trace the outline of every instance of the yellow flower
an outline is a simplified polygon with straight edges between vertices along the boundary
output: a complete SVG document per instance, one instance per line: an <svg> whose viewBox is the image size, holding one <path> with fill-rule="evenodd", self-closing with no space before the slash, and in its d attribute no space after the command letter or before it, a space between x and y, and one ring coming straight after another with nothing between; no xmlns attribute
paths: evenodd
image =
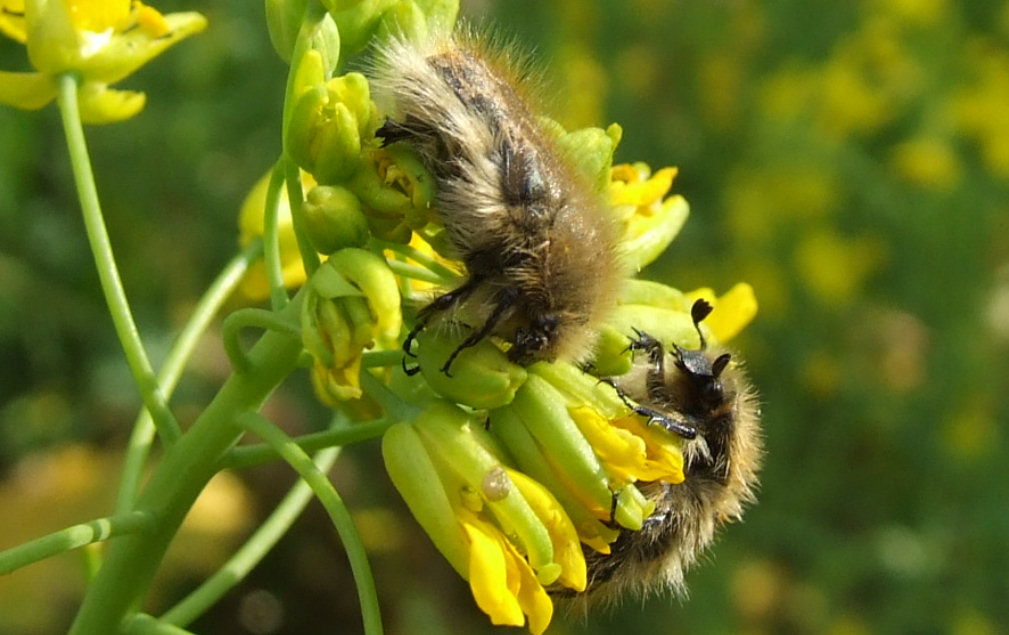
<svg viewBox="0 0 1009 635"><path fill-rule="evenodd" d="M664 168L653 174L648 166L643 163L617 165L612 168L608 199L626 225L623 251L635 270L639 270L656 259L665 250L681 229L689 213L689 207L685 199L679 194L663 198L671 188L678 168Z"/></svg>
<svg viewBox="0 0 1009 635"><path fill-rule="evenodd" d="M556 584L580 592L587 584L586 565L575 527L556 498L544 485L504 464L491 436L464 411L445 402L435 402L411 423L396 424L383 438L383 457L393 483L439 550L468 582L478 606L489 615L494 624L520 626L526 623L533 634L543 633L552 619L553 604L544 586Z"/></svg>
<svg viewBox="0 0 1009 635"><path fill-rule="evenodd" d="M508 539L491 523L480 519L463 509L460 513L460 523L467 538L470 552L468 578L477 605L487 614L494 625L522 626L529 615L529 630L535 635L544 632L552 619L553 605L529 564Z"/></svg>
<svg viewBox="0 0 1009 635"><path fill-rule="evenodd" d="M734 337L754 319L758 307L753 288L747 283L737 283L728 291L720 296L716 296L712 289L706 288L697 289L684 295L691 305L698 299L706 299L714 309L710 315L705 319L704 324L717 341L723 343Z"/></svg>
<svg viewBox="0 0 1009 635"><path fill-rule="evenodd" d="M897 174L909 182L930 189L949 191L959 184L962 174L961 164L954 147L943 139L930 136L923 136L899 143L891 150L890 165Z"/></svg>
<svg viewBox="0 0 1009 635"><path fill-rule="evenodd" d="M655 426L649 426L640 416L634 415L612 420L605 419L590 408L574 408L570 413L611 475L626 482L661 480L676 484L684 481L683 458L679 439Z"/></svg>
<svg viewBox="0 0 1009 635"><path fill-rule="evenodd" d="M106 123L131 117L142 109L146 98L143 93L109 89L107 85L120 81L175 43L205 28L206 20L202 15L192 12L163 15L156 10L137 1L121 0L4 0L0 8L0 31L26 45L28 57L36 72L0 71L0 102L26 109L38 109L52 101L57 94L56 77L64 73L75 72L82 76L79 96L82 120L88 123Z"/></svg>

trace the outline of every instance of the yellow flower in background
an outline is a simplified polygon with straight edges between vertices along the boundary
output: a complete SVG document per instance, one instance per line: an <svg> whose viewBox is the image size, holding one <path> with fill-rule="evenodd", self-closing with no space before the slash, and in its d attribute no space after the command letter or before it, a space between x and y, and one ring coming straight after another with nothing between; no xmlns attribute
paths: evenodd
<svg viewBox="0 0 1009 635"><path fill-rule="evenodd" d="M912 183L929 189L942 190L949 190L957 186L963 173L957 153L950 142L931 136L923 136L900 143L891 150L890 161L892 168L899 176Z"/></svg>
<svg viewBox="0 0 1009 635"><path fill-rule="evenodd" d="M0 71L0 102L26 109L38 109L52 101L57 95L56 78L62 73L75 72L81 75L79 95L82 120L86 123L107 123L131 117L143 108L146 98L144 93L109 89L107 85L120 81L177 42L204 29L207 21L201 14L190 12L164 15L140 2L125 0L4 0L0 6L0 32L26 45L28 57L36 72Z"/></svg>
<svg viewBox="0 0 1009 635"><path fill-rule="evenodd" d="M306 274L294 230L289 200L285 192L281 192L277 212L277 228L282 274L285 287L292 288L301 286L306 281ZM243 203L239 213L239 243L244 247L264 234L264 212L271 173L267 172L253 186ZM261 300L269 297L269 285L264 264L261 260L253 264L240 286L241 294L252 300ZM302 172L303 189L306 193L316 185L310 175Z"/></svg>

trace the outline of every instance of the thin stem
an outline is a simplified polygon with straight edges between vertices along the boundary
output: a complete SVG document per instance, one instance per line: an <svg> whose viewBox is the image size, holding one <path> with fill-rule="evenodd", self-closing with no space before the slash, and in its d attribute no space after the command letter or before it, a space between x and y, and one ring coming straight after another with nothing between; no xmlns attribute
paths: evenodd
<svg viewBox="0 0 1009 635"><path fill-rule="evenodd" d="M114 633L147 591L168 546L189 510L214 473L223 454L241 438L243 430L233 424L241 413L258 410L275 387L294 370L302 349L301 339L291 334L271 330L265 332L246 356L250 363L247 372L232 374L215 397L176 444L168 448L138 498L134 508L151 512L159 520L153 532L124 536L110 543L103 566L90 586L70 631L70 635L89 635L93 633ZM282 313L290 320L296 320L305 294L299 291Z"/></svg>
<svg viewBox="0 0 1009 635"><path fill-rule="evenodd" d="M227 316L222 325L222 338L225 351L234 369L239 372L243 372L249 367L249 361L242 345L240 335L242 330L252 327L283 332L293 335L300 335L300 329L297 324L273 311L255 308L246 308L238 310Z"/></svg>
<svg viewBox="0 0 1009 635"><path fill-rule="evenodd" d="M227 264L196 305L187 323L179 334L160 371L158 381L166 397L170 397L186 365L202 336L221 307L241 281L252 263L262 253L262 241L255 241L247 246ZM143 410L135 423L127 448L116 504L116 514L122 514L131 509L136 499L143 470L153 438L154 428L149 411Z"/></svg>
<svg viewBox="0 0 1009 635"><path fill-rule="evenodd" d="M276 311L282 310L289 300L285 287L279 243L279 215L280 199L285 181L285 172L284 161L277 162L272 171L268 187L264 215L264 262L270 291L271 307Z"/></svg>
<svg viewBox="0 0 1009 635"><path fill-rule="evenodd" d="M446 283L446 279L424 267L403 262L396 260L388 260L387 263L390 269L396 274L403 277L439 285Z"/></svg>
<svg viewBox="0 0 1009 635"><path fill-rule="evenodd" d="M143 512L131 512L74 525L6 550L0 553L0 575L6 574L33 563L92 543L107 540L117 536L153 530L154 519L151 514Z"/></svg>
<svg viewBox="0 0 1009 635"><path fill-rule="evenodd" d="M374 581L363 543L346 506L325 474L320 471L305 452L287 435L272 423L256 413L248 413L240 417L240 424L275 448L282 458L292 466L311 488L328 513L342 541L349 560L357 588L365 633L369 635L380 635L382 631L381 616Z"/></svg>
<svg viewBox="0 0 1009 635"><path fill-rule="evenodd" d="M306 232L304 214L304 191L299 167L292 160L284 160L285 167L287 190L292 219L292 224L302 260L307 276L311 276L320 265L320 258L308 238Z"/></svg>
<svg viewBox="0 0 1009 635"><path fill-rule="evenodd" d="M395 422L413 420L419 415L422 409L414 404L404 401L394 393L384 384L377 379L369 372L360 372L361 387L364 393L382 406L384 416L388 420Z"/></svg>
<svg viewBox="0 0 1009 635"><path fill-rule="evenodd" d="M145 406L151 414L159 435L166 446L173 445L181 435L181 430L160 389L133 318L117 269L102 213L79 114L77 99L77 81L75 75L67 73L60 76L58 82L58 101L85 227L96 264L101 284L117 335L124 350L126 359Z"/></svg>
<svg viewBox="0 0 1009 635"><path fill-rule="evenodd" d="M147 614L141 613L136 613L129 617L124 623L121 628L116 631L119 635L194 635L193 633L177 626L165 622Z"/></svg>
<svg viewBox="0 0 1009 635"><path fill-rule="evenodd" d="M393 350L371 351L365 352L362 358L362 368L368 368L401 366L404 354L402 350Z"/></svg>
<svg viewBox="0 0 1009 635"><path fill-rule="evenodd" d="M385 241L374 241L382 248L394 252L418 263L423 267L438 277L434 282L443 283L458 278L460 274L444 264L435 257L412 246Z"/></svg>
<svg viewBox="0 0 1009 635"><path fill-rule="evenodd" d="M218 601L250 572L275 545L299 516L312 497L312 490L304 480L299 479L269 516L246 542L217 572L161 617L163 623L185 626L195 620ZM330 469L342 448L332 447L319 453L313 460L318 470L324 473ZM270 448L274 458L278 456L276 450Z"/></svg>
<svg viewBox="0 0 1009 635"><path fill-rule="evenodd" d="M304 452L312 452L327 448L350 445L379 437L396 422L387 418L378 421L363 423L352 423L345 426L300 436L292 439ZM275 448L267 444L246 445L232 449L221 462L221 469L240 469L274 461L280 458Z"/></svg>

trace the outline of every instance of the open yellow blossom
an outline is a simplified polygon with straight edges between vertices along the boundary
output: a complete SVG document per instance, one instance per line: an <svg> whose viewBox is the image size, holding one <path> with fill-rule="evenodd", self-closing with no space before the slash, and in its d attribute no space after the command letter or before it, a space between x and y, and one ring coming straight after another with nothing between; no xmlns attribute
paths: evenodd
<svg viewBox="0 0 1009 635"><path fill-rule="evenodd" d="M571 414L612 476L629 482L638 481L663 481L675 484L684 481L682 450L680 439L659 428L647 426L637 415L608 421L589 408L577 408L572 410Z"/></svg>
<svg viewBox="0 0 1009 635"><path fill-rule="evenodd" d="M39 109L54 99L57 92L56 77L64 73L77 72L81 78L79 97L82 120L88 123L106 123L131 117L142 109L146 98L143 92L112 90L107 86L121 80L177 42L204 29L207 21L201 14L190 12L164 15L138 1L58 0L4 0L0 7L0 32L26 44L28 57L36 72L0 71L0 102L26 109Z"/></svg>
<svg viewBox="0 0 1009 635"><path fill-rule="evenodd" d="M710 288L703 288L687 293L686 297L691 304L696 300L702 298L709 302L714 308L713 312L706 318L704 323L716 340L723 343L734 337L754 319L758 308L756 298L752 287L745 283L738 283L719 297Z"/></svg>
<svg viewBox="0 0 1009 635"><path fill-rule="evenodd" d="M476 515L462 510L460 523L467 538L470 550L468 578L476 603L490 618L494 625L522 626L529 615L529 630L535 635L544 632L552 619L553 605L529 564L501 532L490 523L479 519Z"/></svg>
<svg viewBox="0 0 1009 635"><path fill-rule="evenodd" d="M555 584L578 592L585 589L587 582L586 566L575 525L548 487L504 464L496 443L482 425L476 425L470 414L445 402L435 402L412 422L395 425L383 437L383 456L393 483L439 550L469 583L477 604L495 624L521 626L527 622L531 633L543 633L552 618L553 605L544 587Z"/></svg>
<svg viewBox="0 0 1009 635"><path fill-rule="evenodd" d="M639 270L657 258L677 235L689 215L689 207L685 199L678 194L663 199L670 190L678 168L664 168L653 174L645 163L615 165L611 172L611 181L608 189L609 201L626 225L623 251L633 267Z"/></svg>

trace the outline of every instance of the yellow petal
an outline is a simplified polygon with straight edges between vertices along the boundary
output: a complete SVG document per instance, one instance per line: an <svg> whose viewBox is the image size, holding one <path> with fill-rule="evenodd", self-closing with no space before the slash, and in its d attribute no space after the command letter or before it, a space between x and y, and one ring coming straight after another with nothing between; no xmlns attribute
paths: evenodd
<svg viewBox="0 0 1009 635"><path fill-rule="evenodd" d="M0 103L28 110L35 110L41 108L56 98L57 88L51 77L40 73L25 73L0 71Z"/></svg>
<svg viewBox="0 0 1009 635"><path fill-rule="evenodd" d="M519 559L516 566L521 579L517 598L522 611L528 616L529 623L528 628L533 635L541 635L547 628L552 620L553 610L553 603L543 587L537 580L532 570L526 565L524 560ZM518 557L516 553L514 557Z"/></svg>
<svg viewBox="0 0 1009 635"><path fill-rule="evenodd" d="M707 300L714 308L711 314L705 319L704 323L718 342L725 342L734 337L753 320L757 312L758 307L753 288L747 283L738 283L721 296L716 297L711 289L704 288L693 291L686 294L690 302L702 298Z"/></svg>
<svg viewBox="0 0 1009 635"><path fill-rule="evenodd" d="M24 14L25 8L23 0L0 0L0 33L22 43L26 42L26 26Z"/></svg>
<svg viewBox="0 0 1009 635"><path fill-rule="evenodd" d="M177 42L204 29L207 21L200 13L191 12L163 15L138 3L136 12L131 11L131 3L90 0L68 3L63 0L28 0L25 5L28 55L33 66L43 73L56 74L71 70L80 72L86 81L101 83L113 83L124 78Z"/></svg>
<svg viewBox="0 0 1009 635"><path fill-rule="evenodd" d="M477 604L491 619L494 625L522 626L526 621L518 600L508 587L508 561L501 543L482 528L465 521L461 524L470 544L470 552L468 576L472 593Z"/></svg>
<svg viewBox="0 0 1009 635"><path fill-rule="evenodd" d="M571 415L591 445L595 453L614 477L624 481L635 481L645 458L645 445L643 440L627 431L613 426L605 419L589 408L576 408L571 410Z"/></svg>
<svg viewBox="0 0 1009 635"><path fill-rule="evenodd" d="M637 480L650 481L660 480L675 484L684 481L682 446L681 440L660 427L646 424L640 416L635 415L612 421L612 425L617 426L633 434L642 441L645 447L645 458L637 467Z"/></svg>
<svg viewBox="0 0 1009 635"><path fill-rule="evenodd" d="M554 561L560 565L560 575L557 581L565 587L578 591L584 590L587 583L587 574L585 561L578 535L571 520L552 493L539 483L523 473L513 470L508 470L509 476L546 527L554 545Z"/></svg>
<svg viewBox="0 0 1009 635"><path fill-rule="evenodd" d="M82 122L89 124L99 124L112 123L127 119L139 113L143 108L146 102L146 97L144 93L140 92L109 89L106 84L98 84L89 82L81 86L78 96Z"/></svg>
<svg viewBox="0 0 1009 635"><path fill-rule="evenodd" d="M495 526L464 511L460 521L471 543L470 574L469 582L478 606L491 617L492 624L522 626L528 616L528 628L533 635L539 635L545 631L552 619L553 611L552 601L526 560Z"/></svg>

